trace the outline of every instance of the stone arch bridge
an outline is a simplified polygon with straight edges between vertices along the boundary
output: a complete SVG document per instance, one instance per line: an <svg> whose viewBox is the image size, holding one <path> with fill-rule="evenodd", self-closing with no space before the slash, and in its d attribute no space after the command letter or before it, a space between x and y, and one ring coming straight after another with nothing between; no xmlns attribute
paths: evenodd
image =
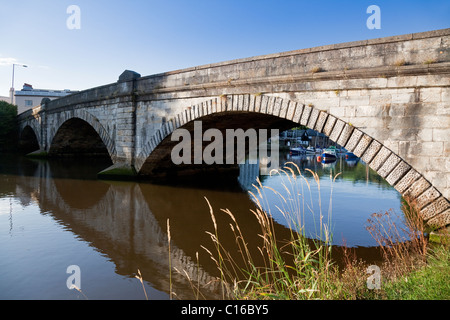
<svg viewBox="0 0 450 320"><path fill-rule="evenodd" d="M155 176L181 169L171 162L170 151L174 144L170 137L175 128L185 128L192 131L194 120L202 120L203 129L216 128L223 130L230 128L276 128L281 131L301 124L323 133L342 146L359 156L402 194L416 201L423 217L429 224L444 226L450 224L450 62L450 29L338 44L217 63L143 77L132 71L125 71L115 83L90 89L52 101L44 101L41 105L18 116L22 142L30 148L47 155L104 154L110 157L113 164L110 173L130 173L140 176ZM196 165L203 169L208 165Z"/></svg>

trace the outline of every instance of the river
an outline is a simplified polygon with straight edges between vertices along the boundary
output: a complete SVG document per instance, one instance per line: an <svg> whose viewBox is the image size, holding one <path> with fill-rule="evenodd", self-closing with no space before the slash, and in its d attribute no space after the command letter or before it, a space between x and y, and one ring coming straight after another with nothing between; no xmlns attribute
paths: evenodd
<svg viewBox="0 0 450 320"><path fill-rule="evenodd" d="M255 165L242 165L239 179L233 184L213 180L209 186L162 185L145 182L126 182L96 180L96 173L107 167L108 163L102 160L38 160L12 155L0 155L0 299L146 299L169 299L171 286L174 299L196 299L191 286L194 280L204 284L212 280L217 268L203 247L214 249L211 238L205 231L214 232L214 227L207 201L211 204L219 227L228 229L229 217L219 209L230 209L249 238L250 243L257 241L260 228L250 210L256 207L249 192L255 193ZM293 162L287 165L295 169L294 162L303 174L293 182L306 198L303 204L307 209L303 218L306 232L313 238L320 212L330 224L334 246L344 245L354 248L359 256L365 259L377 259L374 240L366 230L367 220L372 213L390 210L401 212L401 196L362 161L350 162L343 158L330 165L317 162L314 157L284 155L281 162ZM281 236L289 234L289 224L277 208L279 200L271 190L285 191L286 174L261 177L261 184L267 187L264 208L271 212L277 232ZM224 244L235 243L231 232L224 232L221 238ZM217 298L212 285L203 292L205 298ZM307 168L317 173L320 180L320 193L316 181ZM81 290L69 289L70 284L75 284ZM142 274L143 282L136 278L138 271ZM181 272L169 271L169 264ZM170 223L170 246L167 228Z"/></svg>

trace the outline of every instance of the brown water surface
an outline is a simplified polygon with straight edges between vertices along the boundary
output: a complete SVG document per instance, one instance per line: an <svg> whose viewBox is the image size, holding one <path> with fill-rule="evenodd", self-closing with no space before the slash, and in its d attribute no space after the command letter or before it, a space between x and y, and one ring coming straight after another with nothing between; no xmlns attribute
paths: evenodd
<svg viewBox="0 0 450 320"><path fill-rule="evenodd" d="M217 268L202 246L214 249L209 235L205 231L214 231L206 197L213 207L221 231L220 235L222 243L234 246L235 240L228 226L231 219L219 209L229 208L238 221L250 245L256 247L259 243L260 227L250 211L255 206L247 191L255 191L252 186L257 170L254 165L242 166L240 179L232 184L212 180L208 186L157 185L144 182L120 182L96 180L96 173L108 166L108 162L97 160L33 160L16 156L0 155L0 299L145 299L144 288L135 276L139 269L143 277L145 290L149 299L168 299L170 283L177 299L196 299L186 275L205 286L217 275ZM348 163L343 158L331 166L323 165L309 158L285 156L284 160L293 161L302 169L310 168L318 173L321 178L322 210L325 216L332 211L334 244L338 246L344 244L354 248L360 257L375 261L379 258L372 247L376 244L365 229L366 219L374 212L400 208L400 195L363 163ZM289 237L288 224L275 208L278 200L268 193L267 199L279 237ZM66 269L73 265L79 266L81 292L68 289L67 280L71 275ZM260 177L263 185L282 191L283 176ZM305 179L311 186L307 193L316 204L318 194L313 178L305 172ZM207 299L219 298L213 286L207 286L203 293ZM310 214L305 220L306 229L313 235L314 214ZM342 172L332 186L329 176L338 173ZM186 274L182 275L173 270L169 273L169 261L172 266ZM168 246L167 222L169 218L171 241ZM333 189L332 203L328 202Z"/></svg>

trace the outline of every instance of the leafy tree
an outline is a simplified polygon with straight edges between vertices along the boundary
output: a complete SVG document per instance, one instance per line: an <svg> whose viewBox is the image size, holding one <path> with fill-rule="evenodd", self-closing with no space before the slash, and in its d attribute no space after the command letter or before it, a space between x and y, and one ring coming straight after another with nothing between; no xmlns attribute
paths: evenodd
<svg viewBox="0 0 450 320"><path fill-rule="evenodd" d="M17 114L17 106L8 103L4 101L0 101L0 151L9 151L14 150L17 144L17 122L16 118Z"/></svg>

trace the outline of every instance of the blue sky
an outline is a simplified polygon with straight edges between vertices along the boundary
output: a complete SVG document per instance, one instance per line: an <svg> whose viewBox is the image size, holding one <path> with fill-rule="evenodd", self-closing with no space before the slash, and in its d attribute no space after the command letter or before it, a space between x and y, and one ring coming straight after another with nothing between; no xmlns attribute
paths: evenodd
<svg viewBox="0 0 450 320"><path fill-rule="evenodd" d="M228 60L344 42L441 29L450 27L450 1L392 1L370 0L298 1L192 0L138 1L30 0L12 1L0 0L0 95L8 96L11 85L12 63L27 64L28 68L15 68L15 89L20 90L24 82L32 84L34 88L80 90L114 82L125 69L133 70L144 76L157 73ZM381 29L367 29L366 22L370 15L366 11L370 5L377 5L381 10ZM69 30L65 21L71 16L66 11L71 4L80 7L80 29Z"/></svg>

